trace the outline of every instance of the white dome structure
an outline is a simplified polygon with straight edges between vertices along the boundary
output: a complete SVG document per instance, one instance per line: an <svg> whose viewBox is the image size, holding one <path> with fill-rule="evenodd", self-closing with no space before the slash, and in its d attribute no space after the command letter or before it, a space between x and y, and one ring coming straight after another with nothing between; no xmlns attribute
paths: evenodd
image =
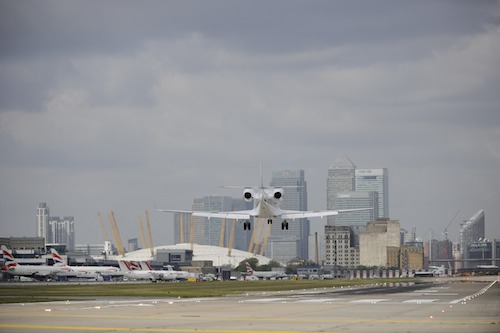
<svg viewBox="0 0 500 333"><path fill-rule="evenodd" d="M259 262L259 265L264 265L269 263L271 259L267 257L236 249L231 249L231 256L228 256L228 248L215 246L205 245L193 244L193 261L212 261L214 266L218 267L223 266L229 266L234 267L238 266L241 261L251 258L257 258ZM121 260L144 261L152 260L154 259L151 255L150 248L143 249L126 253L124 257L119 256L107 257L110 259ZM191 243L182 243L182 244L159 246L154 247L154 254L159 250L191 250Z"/></svg>

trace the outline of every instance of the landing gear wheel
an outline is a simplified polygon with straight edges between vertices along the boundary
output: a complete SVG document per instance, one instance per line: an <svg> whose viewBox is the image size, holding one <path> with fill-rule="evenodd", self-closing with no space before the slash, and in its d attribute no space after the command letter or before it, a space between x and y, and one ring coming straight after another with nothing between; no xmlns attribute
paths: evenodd
<svg viewBox="0 0 500 333"><path fill-rule="evenodd" d="M251 230L251 225L249 221L245 221L243 225L244 226L244 230Z"/></svg>
<svg viewBox="0 0 500 333"><path fill-rule="evenodd" d="M267 224L272 224L272 219L268 219L267 222Z"/></svg>
<svg viewBox="0 0 500 333"><path fill-rule="evenodd" d="M288 230L289 226L288 228L288 223L287 221L283 221L281 227L282 230L286 230L284 229Z"/></svg>

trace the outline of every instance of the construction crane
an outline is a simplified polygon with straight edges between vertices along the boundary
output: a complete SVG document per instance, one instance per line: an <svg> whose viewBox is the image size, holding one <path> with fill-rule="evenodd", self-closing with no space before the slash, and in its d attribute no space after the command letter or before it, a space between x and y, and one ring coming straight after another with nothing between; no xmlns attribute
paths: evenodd
<svg viewBox="0 0 500 333"><path fill-rule="evenodd" d="M154 251L152 235L151 226L150 227L149 216L147 209L146 212L146 226L148 231L148 235L150 246L150 250L152 258L154 255Z"/></svg>
<svg viewBox="0 0 500 333"><path fill-rule="evenodd" d="M453 217L449 222L445 228L443 232L444 232L445 236L445 239L447 242L448 238L448 228L455 219L460 211L460 210L459 208Z"/></svg>

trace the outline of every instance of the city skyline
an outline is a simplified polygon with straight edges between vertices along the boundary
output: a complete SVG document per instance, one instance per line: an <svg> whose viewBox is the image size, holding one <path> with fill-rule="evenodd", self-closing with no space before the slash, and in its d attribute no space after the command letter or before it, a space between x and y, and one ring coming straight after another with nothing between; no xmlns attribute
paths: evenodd
<svg viewBox="0 0 500 333"><path fill-rule="evenodd" d="M2 236L34 235L35 207L45 201L58 216L75 216L76 243L103 241L97 213L106 214L113 211L124 239L139 237L137 215L148 210L155 244L173 242L173 216L156 212L155 208L191 209L193 199L212 194L241 197L241 191L218 188L222 185L259 185L259 160L263 161L264 182L269 183L272 170L305 170L308 190L308 209L326 209L328 167L340 156L349 156L359 167L386 168L390 171L390 218L399 220L403 229L417 228L418 237L428 234L431 227L439 236L458 209L460 213L448 229L449 240L458 241L460 224L482 208L486 215L486 234L500 239L500 96L497 91L500 84L500 5L498 1L461 2L333 1L302 1L249 3L241 1L152 1L145 4L129 1L86 2L36 1L3 1L1 5L0 106L0 229ZM310 219L311 233L322 232L327 219Z"/></svg>

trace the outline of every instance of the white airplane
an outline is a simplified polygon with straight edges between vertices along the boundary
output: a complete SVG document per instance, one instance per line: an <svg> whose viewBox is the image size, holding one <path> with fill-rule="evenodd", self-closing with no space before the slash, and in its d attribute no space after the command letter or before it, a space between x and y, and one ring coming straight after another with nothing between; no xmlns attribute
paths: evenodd
<svg viewBox="0 0 500 333"><path fill-rule="evenodd" d="M71 269L66 267L62 267L45 265L22 265L17 263L12 253L6 246L2 245L1 247L3 256L5 263L1 269L11 275L18 276L22 276L40 280L45 280L51 278L56 278L60 274L67 275L71 274Z"/></svg>
<svg viewBox="0 0 500 333"><path fill-rule="evenodd" d="M341 213L357 211L369 210L374 208L345 209L341 210L307 211L287 210L279 208L279 203L283 200L284 188L297 188L297 186L271 187L264 187L262 177L262 165L261 168L261 187L241 186L223 186L227 188L243 188L243 197L248 202L254 201L254 207L250 210L220 212L190 211L163 209L158 209L158 211L176 213L188 213L194 216L212 218L224 218L240 220L246 220L243 225L244 230L251 230L251 224L249 220L251 217L267 219L267 224L272 224L273 219L282 219L281 230L288 230L288 223L287 218L292 220L304 218L332 216Z"/></svg>
<svg viewBox="0 0 500 333"><path fill-rule="evenodd" d="M113 266L70 266L65 263L63 259L55 249L51 247L52 258L54 262L54 266L60 267L64 267L69 268L72 272L76 273L76 277L83 278L97 278L105 276L114 277L118 277L124 275L122 271L118 268Z"/></svg>
<svg viewBox="0 0 500 333"><path fill-rule="evenodd" d="M153 270L153 269L148 262L144 261L140 261L139 263L142 270L145 271L150 271L156 273L154 274L159 274L160 278L163 280L187 280L190 276L189 272L173 270L172 266L167 266L167 270Z"/></svg>
<svg viewBox="0 0 500 333"><path fill-rule="evenodd" d="M247 271L247 276L251 279L256 279L254 278L263 279L281 279L287 277L287 275L281 272L273 271L254 271L249 262L246 262L245 264Z"/></svg>
<svg viewBox="0 0 500 333"><path fill-rule="evenodd" d="M118 262L121 270L126 278L134 280L149 280L155 282L162 278L161 274L155 273L155 271L148 271L142 270L139 263L131 261L127 261L119 260Z"/></svg>

